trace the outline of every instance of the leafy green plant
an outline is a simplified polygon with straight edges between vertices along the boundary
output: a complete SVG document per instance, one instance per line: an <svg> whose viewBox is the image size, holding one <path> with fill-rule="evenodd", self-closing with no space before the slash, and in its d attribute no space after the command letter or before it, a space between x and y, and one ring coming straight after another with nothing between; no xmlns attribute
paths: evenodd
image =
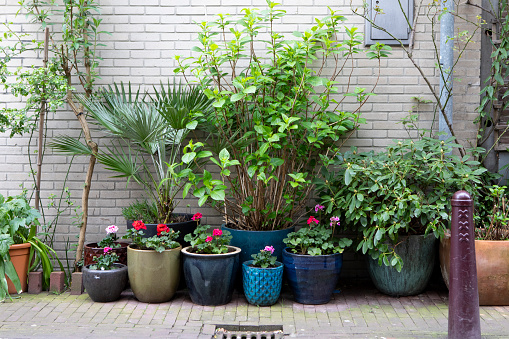
<svg viewBox="0 0 509 339"><path fill-rule="evenodd" d="M288 234L287 238L283 240L283 241L292 252L298 254L315 256L316 255L328 255L338 253L342 253L344 249L352 244L352 240L345 238L336 238L335 233L336 227L340 225L339 217L335 216L331 216L327 226L327 222L322 222L313 216L310 216L307 221L308 227L304 226L297 231ZM320 212L320 216L324 208L325 207L319 204L315 206L315 212Z"/></svg>
<svg viewBox="0 0 509 339"><path fill-rule="evenodd" d="M326 212L341 216L345 223L360 233L357 250L368 253L382 265L394 266L400 271L404 263L394 250L400 235L433 233L436 238L442 237L450 221L450 198L455 191L465 189L473 194L475 185L481 183L480 177L487 170L480 166L479 162L471 160L469 155L462 157L452 154L452 149L460 146L454 143L454 137L443 141L426 137L416 141L406 140L394 142L385 151L377 153L372 152L359 153L355 148L337 157L335 162L338 173L331 170L324 173L325 179L317 185L322 204L326 206Z"/></svg>
<svg viewBox="0 0 509 339"><path fill-rule="evenodd" d="M88 267L93 270L110 270L117 269L117 267L113 264L119 261L119 256L115 253L111 252L112 248L110 247L105 247L104 249L104 253L98 257L94 256L93 259L95 262L95 264L92 264Z"/></svg>
<svg viewBox="0 0 509 339"><path fill-rule="evenodd" d="M204 254L215 254L228 253L228 246L232 238L232 237L229 231L218 229L214 229L211 231L211 226L207 225L201 225L196 228L193 232L193 234L185 234L184 240L191 244L191 251L195 253Z"/></svg>
<svg viewBox="0 0 509 339"><path fill-rule="evenodd" d="M174 71L186 77L189 72L197 79L200 87L212 102L213 110L209 112L198 112L193 116L199 122L198 127L206 130L210 136L211 143L194 142L185 147L183 160L186 164L193 162L210 150L214 156L207 156L210 164L219 168L220 178L214 178L208 169L196 162L195 170L189 175L190 182L184 192L192 188L193 195L198 198L200 206L208 202L224 215L226 222L239 229L255 230L287 229L300 218L313 187L312 179L317 175L324 159L320 156L334 154L340 146L364 120L360 116L360 109L371 93L362 88L355 88L349 84L353 70L347 67L355 54L361 53L361 36L356 27L344 29L345 41L339 39L346 18L331 10L330 16L316 20L316 24L307 31L294 33L291 40L286 40L283 34L275 31L275 23L285 16L285 11L277 8L276 2L267 1L268 7L263 10L245 8L241 17L235 20L221 14L216 21L199 23L198 39L201 45L193 48L197 56L186 59L176 56L179 67ZM389 47L378 44L371 47L365 55L375 63L389 54ZM341 109L343 102L357 103L357 108L350 112ZM338 78L346 73L345 81Z"/></svg>
<svg viewBox="0 0 509 339"><path fill-rule="evenodd" d="M252 260L251 266L255 267L266 268L276 267L276 263L277 257L273 255L274 251L274 247L272 246L267 246L259 252L255 254L252 254L253 262Z"/></svg>
<svg viewBox="0 0 509 339"><path fill-rule="evenodd" d="M5 198L0 193L0 300L3 300L8 294L7 282L5 276L9 277L18 291L20 291L21 287L19 278L10 259L9 252L9 246L18 243L31 243L30 258L36 256L34 261L32 261L30 268L35 267L40 261L43 271L43 287L49 286L50 275L53 270L53 266L50 259L56 260L63 271L63 266L58 259L54 250L36 237L37 230L37 226L40 226L39 219L41 216L39 212L29 206L25 195L16 196L12 196Z"/></svg>
<svg viewBox="0 0 509 339"><path fill-rule="evenodd" d="M101 248L107 248L105 247L114 248L120 248L121 246L117 241L117 237L118 227L115 225L111 225L106 228L106 233L107 233L106 237L97 243L97 246Z"/></svg>
<svg viewBox="0 0 509 339"><path fill-rule="evenodd" d="M109 145L104 145L98 153L87 145L71 137L61 136L54 139L51 145L56 151L71 155L94 155L99 163L103 164L107 169L117 173L114 177L124 177L128 181L133 180L141 186L157 208L156 223L172 223L172 215L177 203L175 198L184 186L191 164L185 163L180 159L183 141L196 122L189 120L189 114L195 110L205 111L210 104L207 98L201 92L176 84L171 88L156 91L154 100L144 99L139 90L133 92L130 84L111 87L101 93L101 99L89 99L82 95L78 95L79 101L85 106L96 125L116 139ZM153 209L149 203L144 208L143 203L131 208L131 212L141 212L143 217L153 213ZM154 218L133 218L137 220L152 221ZM197 154L197 158L207 156L208 153ZM141 209L136 211L137 206Z"/></svg>
<svg viewBox="0 0 509 339"><path fill-rule="evenodd" d="M122 214L126 220L142 220L147 223L151 224L157 222L157 207L154 202L150 203L149 201L145 200L140 201L136 200L136 201L132 203L128 206L122 209Z"/></svg>
<svg viewBox="0 0 509 339"><path fill-rule="evenodd" d="M507 206L508 196L507 187L503 186L493 185L494 186L479 187L479 191L482 192L476 204L476 210L474 214L474 219L476 227L475 230L476 239L483 240L509 240L509 206Z"/></svg>
<svg viewBox="0 0 509 339"><path fill-rule="evenodd" d="M144 250L154 250L160 253L168 249L178 248L180 245L176 240L180 232L176 232L164 224L157 224L157 235L147 238L143 238L144 234L142 230L146 228L145 224L141 221L138 220L133 222L133 228L127 230L127 234L122 238L131 238L134 248Z"/></svg>

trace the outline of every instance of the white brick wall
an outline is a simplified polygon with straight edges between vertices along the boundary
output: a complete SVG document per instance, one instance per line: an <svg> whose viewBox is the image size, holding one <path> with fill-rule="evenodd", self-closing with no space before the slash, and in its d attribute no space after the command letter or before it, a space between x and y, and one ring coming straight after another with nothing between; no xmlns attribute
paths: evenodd
<svg viewBox="0 0 509 339"><path fill-rule="evenodd" d="M197 26L193 23L213 18L216 13L239 14L242 8L248 6L265 7L265 0L101 0L103 24L100 29L112 32L111 36L102 33L99 40L107 46L99 48L99 55L104 59L101 63L99 86L124 81L149 89L161 81L166 82L175 66L173 55L190 55L190 48L196 44ZM391 57L381 62L382 69L375 97L371 97L362 110L367 121L346 144L359 146L363 150L386 146L391 139L408 137L401 124L397 124L415 104L413 97L432 98L423 80L401 49L394 47ZM91 189L89 226L87 236L87 242L95 241L102 237L104 227L112 223L124 225L120 209L142 195L142 191L133 183L126 188L125 180L109 178L111 174L101 166L97 164ZM457 132L462 141L475 139L475 127L472 123L479 100L480 83L479 78L479 36L475 36L475 43L459 62L456 75L463 80L455 82L454 117ZM28 177L28 145L34 167L36 160L36 140L29 141L29 136L10 138L0 135L0 194L18 194L21 185L31 189L33 181ZM327 6L338 9L349 19L347 25L357 25L360 31L364 30L362 18L351 14L350 0L282 0L283 7L288 13L281 23L276 23L276 27L290 36L293 30L303 30L328 13ZM71 158L53 154L47 149L43 169L43 204L47 204L47 197L51 194L58 194L64 185L64 181ZM419 24L415 38L415 57L435 86L439 83L435 66L436 60L430 35L431 27L424 15L419 18ZM63 133L75 135L80 133L79 125L70 110L62 110L55 115L50 114L48 122L48 139ZM65 185L70 188L71 197L79 207L88 158L75 158ZM377 70L372 62L361 56L355 60L353 80L356 85L371 89L377 76ZM0 22L14 21L13 28L32 33L36 26L27 24L23 15L16 17L17 0L0 0ZM62 256L67 238L72 244L79 231L73 224L67 211L60 219L56 233L56 247ZM432 104L419 105L422 127L430 127L433 109ZM207 223L218 224L222 220L209 208L200 208ZM19 100L1 91L0 105L21 106ZM461 14L473 20L480 12L477 8L464 6ZM186 204L190 205L193 212L197 211L195 199L187 199L178 206L180 211L187 210ZM33 57L22 60L22 65L41 64L41 60ZM93 138L101 144L109 141L93 130ZM457 21L456 31L470 28L466 25ZM54 214L53 210L46 210L49 220ZM362 0L354 0L354 4L359 5ZM425 14L427 9L422 7L421 14Z"/></svg>

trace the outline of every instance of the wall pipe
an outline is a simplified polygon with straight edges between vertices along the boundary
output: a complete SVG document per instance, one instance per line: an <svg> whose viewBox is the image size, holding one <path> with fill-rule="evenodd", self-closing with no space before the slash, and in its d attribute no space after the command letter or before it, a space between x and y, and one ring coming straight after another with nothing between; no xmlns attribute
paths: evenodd
<svg viewBox="0 0 509 339"><path fill-rule="evenodd" d="M445 0L441 2L441 8L443 12L447 8L447 13L442 16L440 22L440 55L439 59L442 71L439 75L440 77L440 102L449 121L453 124L453 74L452 70L454 62L454 39L454 17L452 13L454 10L454 0ZM446 134L440 136L441 141L451 137L451 133L441 112L439 115L439 132L445 132Z"/></svg>

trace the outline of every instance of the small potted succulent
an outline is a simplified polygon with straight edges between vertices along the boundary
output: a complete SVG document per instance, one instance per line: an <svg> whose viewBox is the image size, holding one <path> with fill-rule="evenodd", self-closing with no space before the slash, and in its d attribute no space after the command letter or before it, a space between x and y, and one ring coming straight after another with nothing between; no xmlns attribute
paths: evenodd
<svg viewBox="0 0 509 339"><path fill-rule="evenodd" d="M110 225L105 229L106 235L102 240L97 243L89 243L85 245L84 250L84 261L83 266L87 266L94 263L94 257L97 257L102 254L105 248L110 248L113 253L117 254L118 258L118 262L122 264L127 265L127 249L128 243L118 241L117 233L119 229L116 225Z"/></svg>
<svg viewBox="0 0 509 339"><path fill-rule="evenodd" d="M131 238L132 242L128 247L127 252L127 260L129 268L129 279L134 295L139 301L151 303L165 302L170 300L177 290L180 278L180 251L182 247L175 240L178 236L178 232L174 231L164 224L157 224L157 234L148 238L143 237L147 226L141 221L138 220L133 222L133 228L128 230L124 238Z"/></svg>
<svg viewBox="0 0 509 339"><path fill-rule="evenodd" d="M103 254L98 257L94 256L93 259L94 263L88 265L83 268L83 283L86 291L94 302L109 302L118 300L127 283L127 274L128 270L126 265L118 263L119 257L113 250L111 247L104 247Z"/></svg>
<svg viewBox="0 0 509 339"><path fill-rule="evenodd" d="M182 249L184 275L191 299L195 304L213 306L226 304L231 300L239 265L240 248L229 245L232 237L229 232L218 228L211 229L210 225L203 225L197 227L193 234L186 235L185 239L191 243L191 245Z"/></svg>
<svg viewBox="0 0 509 339"><path fill-rule="evenodd" d="M283 270L283 263L276 261L277 257L273 255L275 250L273 246L267 246L258 253L252 255L253 260L245 261L242 266L243 284L244 295L249 303L258 306L269 306L275 304L279 298L282 286Z"/></svg>
<svg viewBox="0 0 509 339"><path fill-rule="evenodd" d="M338 281L342 266L342 253L346 247L351 245L352 239L334 237L334 232L340 225L339 217L335 216L330 217L329 221L325 224L313 216L310 216L307 221L307 227L303 227L296 232L290 233L284 241L287 246L283 252L283 264L289 284L292 289L297 302L305 304L324 304L329 302ZM320 214L324 210L324 206L317 204L314 211Z"/></svg>

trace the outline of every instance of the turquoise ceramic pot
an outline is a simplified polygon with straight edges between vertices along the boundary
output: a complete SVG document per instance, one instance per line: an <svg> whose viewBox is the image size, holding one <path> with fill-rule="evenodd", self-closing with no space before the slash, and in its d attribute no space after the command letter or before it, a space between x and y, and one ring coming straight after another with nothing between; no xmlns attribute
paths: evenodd
<svg viewBox="0 0 509 339"><path fill-rule="evenodd" d="M375 260L368 256L368 271L377 289L383 293L393 296L407 296L419 294L424 291L429 281L434 268L437 239L432 235L425 236L421 235L413 235L406 237L400 237L400 241L395 248L396 253L401 256L404 264L400 273L394 268L378 264L378 260Z"/></svg>
<svg viewBox="0 0 509 339"><path fill-rule="evenodd" d="M279 298L282 285L283 271L284 265L280 262L276 262L277 267L270 268L251 267L253 260L250 260L243 263L242 269L243 279L243 287L245 296L248 302L251 304L259 306L269 306L275 304Z"/></svg>

